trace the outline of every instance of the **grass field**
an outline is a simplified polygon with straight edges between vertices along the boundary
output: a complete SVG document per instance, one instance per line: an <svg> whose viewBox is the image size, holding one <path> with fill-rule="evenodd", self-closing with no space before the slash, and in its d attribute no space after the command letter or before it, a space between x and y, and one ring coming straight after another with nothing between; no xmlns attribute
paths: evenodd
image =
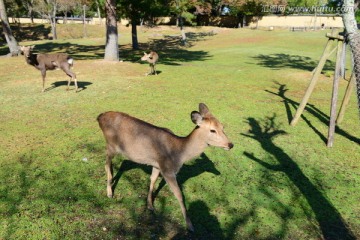
<svg viewBox="0 0 360 240"><path fill-rule="evenodd" d="M113 63L102 61L105 43L103 26L88 26L88 38L81 38L81 26L59 25L59 40L54 41L43 39L43 33L49 28L41 25L32 37L30 28L24 32L24 38L31 37L36 40L20 42L25 45L36 44L37 52L66 52L75 57L75 68L81 92L65 91L67 78L62 71L47 72L46 93L41 93L41 76L39 71L26 64L23 57L0 58L0 239L353 239L360 238L360 126L356 98L353 94L343 122L336 128L334 148L326 148L334 61L329 61L297 126L291 127L289 123L297 108L326 42L325 32L256 31L244 29L188 28L189 47L181 47L174 35L180 34L177 28L163 27L139 29L140 51L132 51L130 45L130 28L120 28L120 55L122 62ZM195 233L187 233L178 202L163 181L156 183L155 214L146 209L146 199L151 168L131 163L118 157L115 161L118 182L113 200L106 197L105 154L105 142L96 120L97 115L108 110L123 111L157 125L169 128L179 135L186 136L193 128L189 113L197 109L200 102L206 103L215 116L225 125L225 131L236 146L230 151L210 147L200 157L185 164L177 176L182 189L189 215L195 227ZM142 55L143 50L155 49L159 54L158 75L145 77L149 65L137 61ZM348 81L341 80L340 99L342 98ZM0 53L5 54L8 50L2 45Z"/></svg>

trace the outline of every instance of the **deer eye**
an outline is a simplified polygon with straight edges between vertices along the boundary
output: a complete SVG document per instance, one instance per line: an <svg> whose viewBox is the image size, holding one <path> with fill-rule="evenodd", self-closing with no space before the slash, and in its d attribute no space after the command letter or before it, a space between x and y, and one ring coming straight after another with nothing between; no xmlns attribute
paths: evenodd
<svg viewBox="0 0 360 240"><path fill-rule="evenodd" d="M216 130L212 129L209 131L212 133L216 133Z"/></svg>

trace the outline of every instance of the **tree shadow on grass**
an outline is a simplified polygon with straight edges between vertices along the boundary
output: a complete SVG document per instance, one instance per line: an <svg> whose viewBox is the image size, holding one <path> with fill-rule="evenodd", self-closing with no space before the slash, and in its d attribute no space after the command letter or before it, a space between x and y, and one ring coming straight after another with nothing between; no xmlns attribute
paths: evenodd
<svg viewBox="0 0 360 240"><path fill-rule="evenodd" d="M51 29L50 25L40 24L32 25L34 24L11 24L10 23L12 32L15 38L18 42L29 41L34 41L46 39L49 39L49 35L51 31ZM6 43L6 41L5 37L2 33L0 36L0 43L2 42Z"/></svg>
<svg viewBox="0 0 360 240"><path fill-rule="evenodd" d="M8 55L10 52L8 47L6 46L1 46L0 44L0 57L9 57L9 55Z"/></svg>
<svg viewBox="0 0 360 240"><path fill-rule="evenodd" d="M30 179L28 176L28 169L32 163L32 159L25 155L19 156L18 162L20 163L21 169L14 174L10 166L8 170L6 165L1 167L2 173L2 180L10 179L15 176L18 178L17 185L12 187L11 184L4 184L5 187L1 189L0 198L2 203L5 207L6 211L2 213L0 213L5 215L4 219L9 219L6 223L5 232L5 239L11 239L13 234L17 229L17 224L16 220L12 216L19 215L21 211L19 208L21 202L26 198L29 193L29 191L33 184L37 179ZM13 188L19 188L19 193L15 195Z"/></svg>
<svg viewBox="0 0 360 240"><path fill-rule="evenodd" d="M34 41L46 39L49 39L49 35L51 31L51 27L49 25L45 26L44 24L38 24L34 25L28 24L15 24L11 26L11 28L15 38L20 42L25 41Z"/></svg>
<svg viewBox="0 0 360 240"><path fill-rule="evenodd" d="M268 55L262 54L252 57L259 62L256 64L275 70L279 70L285 68L290 68L311 71L318 66L318 62L309 57L297 55L284 54L282 53L275 54L270 54ZM323 71L334 71L335 67L335 62L328 60L324 66Z"/></svg>
<svg viewBox="0 0 360 240"><path fill-rule="evenodd" d="M274 138L280 135L286 134L286 132L277 128L276 123L276 116L268 117L266 121L262 124L254 118L248 118L248 123L250 126L249 134L241 134L259 142L264 150L274 157L278 164L271 164L258 158L252 153L244 152L244 155L250 159L258 163L270 171L281 171L286 175L302 194L306 199L313 212L318 223L324 239L356 239L354 234L348 226L338 211L328 199L317 188L301 170L298 166L287 153L273 142Z"/></svg>
<svg viewBox="0 0 360 240"><path fill-rule="evenodd" d="M159 55L159 64L180 66L183 63L194 61L204 61L212 57L205 51L193 51L185 47L181 46L179 38L176 36L169 36L165 35L162 39L150 39L150 41L146 43L139 43L139 48L142 50L133 50L130 44L121 46L120 54L124 59L126 61L145 63L140 61L144 51L150 51L148 50L156 51ZM189 47L193 46L196 42L202 40L206 40L205 36L209 36L205 33L194 33L189 35Z"/></svg>
<svg viewBox="0 0 360 240"><path fill-rule="evenodd" d="M323 123L328 126L330 119L328 115L324 113L318 108L314 105L308 103L305 108L305 110L301 116L301 117L308 125L319 137L324 143L327 143L327 139L311 122L306 116L306 113L309 113L320 120ZM274 83L278 86L278 92L266 90L265 91L274 95L278 96L283 99L283 101L289 124L292 120L293 116L291 109L292 108L296 111L299 105L299 103L293 100L286 96L286 92L290 89L287 89L285 84L281 84L277 82ZM353 136L336 125L335 132L338 134L356 143L360 144L360 138ZM330 105L330 100L329 103Z"/></svg>
<svg viewBox="0 0 360 240"><path fill-rule="evenodd" d="M181 46L177 37L167 36L166 35L160 39L151 39L146 43L139 43L139 48L142 50L133 50L131 44L119 45L119 51L120 59L125 61L136 62L143 64L147 64L147 62L141 62L140 59L143 55L143 51L147 51L152 50L157 52L160 56L159 61L160 64L171 65L181 65L185 62L198 61L203 61L211 57L208 52L200 50L198 51L192 51L185 47ZM74 58L76 65L76 60L86 60L103 59L105 47L104 45L90 45L78 44L67 42L60 43L58 42L47 42L45 43L37 44L34 51L38 53L46 53L63 52L68 54ZM205 41L207 36L211 36L214 34L206 33L188 33L188 38L189 48L199 41ZM5 47L0 48L0 53L8 54Z"/></svg>
<svg viewBox="0 0 360 240"><path fill-rule="evenodd" d="M62 170L55 170L39 162L37 155L32 152L25 152L16 157L15 161L9 164L1 164L0 171L0 177L2 180L2 185L0 189L0 203L5 211L0 213L1 218L4 228L1 232L4 239L16 239L25 235L30 239L35 237L37 233L28 230L31 229L41 229L45 224L49 224L46 230L56 232L57 238L61 238L68 234L74 234L75 230L79 234L89 234L89 230L86 225L82 224L80 229L69 228L69 224L78 226L81 224L65 222L72 218L77 219L76 213L66 212L64 209L77 205L82 206L85 200L89 205L86 211L103 212L103 201L98 199L98 195L87 184L87 173L83 173L83 178L78 177L79 171L74 172L70 165L62 164L56 166ZM55 226L61 226L61 234ZM81 209L77 214L82 214ZM73 179L74 175L77 181ZM91 232L90 235L96 235ZM89 236L91 239L95 236Z"/></svg>
<svg viewBox="0 0 360 240"><path fill-rule="evenodd" d="M104 55L104 49L105 49L104 45L88 45L78 44L67 42L60 43L58 42L45 42L47 43L36 44L34 49L34 53L44 53L42 54L49 53L62 52L66 53L74 58L75 62L74 64L76 65L76 60L86 60L103 59Z"/></svg>

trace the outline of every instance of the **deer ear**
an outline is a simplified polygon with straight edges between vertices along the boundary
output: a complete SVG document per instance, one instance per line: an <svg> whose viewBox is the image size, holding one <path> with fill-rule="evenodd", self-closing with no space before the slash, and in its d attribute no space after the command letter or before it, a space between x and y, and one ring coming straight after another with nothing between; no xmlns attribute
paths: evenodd
<svg viewBox="0 0 360 240"><path fill-rule="evenodd" d="M191 119L193 123L199 126L201 125L203 119L200 113L196 111L192 111L194 112L191 112Z"/></svg>
<svg viewBox="0 0 360 240"><path fill-rule="evenodd" d="M145 55L147 55L145 51L144 54Z"/></svg>
<svg viewBox="0 0 360 240"><path fill-rule="evenodd" d="M33 46L30 46L30 50L33 50L35 47L35 45L31 45Z"/></svg>
<svg viewBox="0 0 360 240"><path fill-rule="evenodd" d="M202 116L206 116L204 115L210 114L210 112L208 108L204 103L200 103L199 106L199 111L201 115Z"/></svg>

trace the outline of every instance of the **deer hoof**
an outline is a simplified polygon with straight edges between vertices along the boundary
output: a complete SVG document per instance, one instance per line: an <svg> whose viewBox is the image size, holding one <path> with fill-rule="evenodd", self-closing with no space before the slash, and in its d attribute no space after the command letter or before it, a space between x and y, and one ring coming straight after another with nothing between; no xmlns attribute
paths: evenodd
<svg viewBox="0 0 360 240"><path fill-rule="evenodd" d="M108 186L107 189L107 197L109 198L113 198L113 192L111 186Z"/></svg>
<svg viewBox="0 0 360 240"><path fill-rule="evenodd" d="M191 224L187 226L187 229L191 232L195 232L193 225L190 223Z"/></svg>
<svg viewBox="0 0 360 240"><path fill-rule="evenodd" d="M154 211L154 207L152 205L148 204L147 208L151 211Z"/></svg>

